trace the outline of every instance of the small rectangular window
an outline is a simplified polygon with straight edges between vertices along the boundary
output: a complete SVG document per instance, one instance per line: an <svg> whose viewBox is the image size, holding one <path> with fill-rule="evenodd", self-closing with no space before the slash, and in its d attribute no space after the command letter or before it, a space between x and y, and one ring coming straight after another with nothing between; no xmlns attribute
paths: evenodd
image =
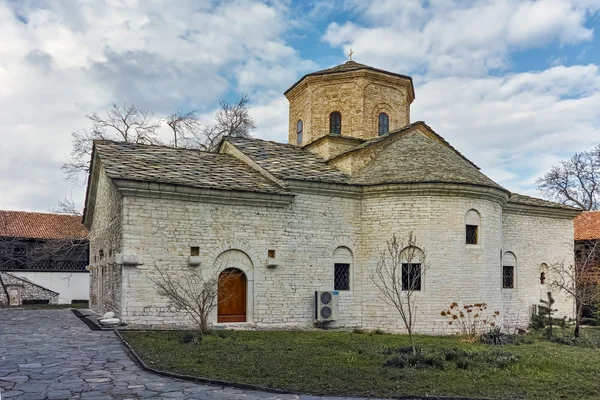
<svg viewBox="0 0 600 400"><path fill-rule="evenodd" d="M104 250L102 249L100 250L99 251L99 259L102 260L103 260L104 256Z"/></svg>
<svg viewBox="0 0 600 400"><path fill-rule="evenodd" d="M199 247L194 246L190 248L190 255L193 256L199 256Z"/></svg>
<svg viewBox="0 0 600 400"><path fill-rule="evenodd" d="M478 242L478 226L476 225L466 225L466 244L477 244Z"/></svg>
<svg viewBox="0 0 600 400"><path fill-rule="evenodd" d="M514 266L503 266L503 288L507 289L511 289L514 288Z"/></svg>
<svg viewBox="0 0 600 400"><path fill-rule="evenodd" d="M336 263L334 266L334 290L350 290L350 264L346 264Z"/></svg>
<svg viewBox="0 0 600 400"><path fill-rule="evenodd" d="M410 290L415 291L421 291L421 263L402 263L402 291L408 291Z"/></svg>
<svg viewBox="0 0 600 400"><path fill-rule="evenodd" d="M272 259L276 258L276 255L275 250L268 250L268 258L274 258Z"/></svg>

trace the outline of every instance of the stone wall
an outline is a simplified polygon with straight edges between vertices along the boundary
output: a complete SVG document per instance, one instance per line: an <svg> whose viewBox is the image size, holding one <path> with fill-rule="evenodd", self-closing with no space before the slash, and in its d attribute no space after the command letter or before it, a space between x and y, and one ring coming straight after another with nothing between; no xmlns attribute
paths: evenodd
<svg viewBox="0 0 600 400"><path fill-rule="evenodd" d="M122 267L122 305L119 316L128 324L144 326L188 326L193 323L186 314L178 311L165 299L158 296L154 282L159 276L157 269L175 276L196 271L211 275L218 268L237 267L245 271L248 282L248 323L228 326L289 327L311 327L313 323L314 290L333 290L333 253L337 247L347 247L352 252L351 291L340 291L340 319L332 326L403 331L403 325L396 310L382 302L372 280L381 252L394 232L401 240L414 231L431 266L423 280L423 290L417 294L418 319L416 331L426 333L452 333L453 329L439 313L455 301L462 303L487 302L489 315L498 309L501 321L508 324L525 323L540 294L538 266L542 263L551 264L572 257L572 249L566 244L573 235L571 220L567 219L503 214L501 202L491 198L463 196L452 193L375 192L359 197L333 197L310 193L298 188L294 202L287 207L230 205L136 196L123 196L122 253L136 256L142 265ZM500 253L513 250L518 260L515 289L502 289L502 265ZM465 218L470 209L480 214L479 244L465 245ZM217 263L219 256L232 250L243 252L249 261L224 266ZM187 265L191 247L200 247L201 266L195 267ZM266 267L268 250L275 250L278 267ZM561 312L569 314L569 301L561 299ZM216 324L216 309L211 320Z"/></svg>
<svg viewBox="0 0 600 400"><path fill-rule="evenodd" d="M123 252L138 255L144 264L134 267L123 267L123 283L124 301L121 316L126 323L142 325L181 324L191 323L184 313L174 313L167 300L158 296L153 281L158 278L157 267L172 274L197 268L210 275L219 255L233 249L243 251L252 262L252 269L244 268L248 279L248 322L264 326L312 326L314 290L333 290L333 253L338 246L346 246L354 252L358 252L360 221L360 201L352 198L326 197L303 193L297 195L292 204L285 207L231 205L125 196L123 200ZM342 293L341 325L357 325L360 313L360 301L355 300L354 292ZM200 267L190 267L187 262L191 247L200 247ZM276 250L277 268L267 268L268 250ZM216 322L216 312L212 319Z"/></svg>
<svg viewBox="0 0 600 400"><path fill-rule="evenodd" d="M365 70L336 74L310 77L287 94L289 102L289 143L296 144L296 133L298 120L303 120L303 145L329 134L329 116L331 112L338 111L342 114L342 135L362 139L374 138L378 136L378 116L381 111L388 114L390 131L401 128L410 122L410 99L408 80Z"/></svg>
<svg viewBox="0 0 600 400"><path fill-rule="evenodd" d="M558 309L557 315L572 317L574 313L574 304L573 299L558 291L549 287L553 277L551 272L547 276L546 283L542 285L539 281L543 263L549 266L561 263L568 265L574 263L574 255L573 220L568 218L553 218L532 214L530 210L525 209L520 212L510 211L505 212L503 216L503 252L511 251L516 258L515 288L502 290L504 309L505 314L510 316L512 320L523 322L529 319L532 305L540 303L540 299L546 299L546 292L551 291L556 302L554 307Z"/></svg>
<svg viewBox="0 0 600 400"><path fill-rule="evenodd" d="M378 290L369 277L375 269L388 240L395 233L399 240L406 241L409 233L413 232L426 255L426 263L430 265L422 281L422 291L416 294L417 316L416 331L426 333L442 333L454 331L447 325L448 320L439 314L455 301L460 304L482 302L488 303L490 310L502 310L501 285L501 272L499 268L499 254L502 242L502 206L496 201L440 193L427 195L397 193L373 195L363 200L362 215L363 219L362 228L363 240L361 264L364 268L363 275L363 325L372 328L381 328L387 330L404 331L404 326L397 311L391 306L381 306ZM465 218L467 211L475 209L482 217L478 245L466 245Z"/></svg>
<svg viewBox="0 0 600 400"><path fill-rule="evenodd" d="M51 304L58 304L59 297L58 293L38 285L32 282L7 272L0 272L0 306L7 306L9 303L6 293L10 292L10 288L14 287L18 288L20 292L21 302L24 302L28 300L47 300Z"/></svg>
<svg viewBox="0 0 600 400"><path fill-rule="evenodd" d="M97 177L96 196L92 222L90 232L90 308L96 312L103 313L110 311L120 314L121 300L121 266L115 263L116 254L121 251L121 196L102 168L99 168Z"/></svg>

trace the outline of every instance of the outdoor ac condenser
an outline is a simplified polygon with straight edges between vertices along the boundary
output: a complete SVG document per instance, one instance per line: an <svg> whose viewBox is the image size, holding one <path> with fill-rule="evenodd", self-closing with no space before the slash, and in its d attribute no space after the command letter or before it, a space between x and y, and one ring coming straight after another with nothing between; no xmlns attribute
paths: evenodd
<svg viewBox="0 0 600 400"><path fill-rule="evenodd" d="M339 291L315 291L315 321L334 321L338 319L339 311Z"/></svg>

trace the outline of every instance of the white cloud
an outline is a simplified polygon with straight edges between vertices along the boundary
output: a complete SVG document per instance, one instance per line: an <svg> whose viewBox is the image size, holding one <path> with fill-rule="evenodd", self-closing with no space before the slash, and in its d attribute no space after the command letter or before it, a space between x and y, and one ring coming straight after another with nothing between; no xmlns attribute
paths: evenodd
<svg viewBox="0 0 600 400"><path fill-rule="evenodd" d="M0 146L0 184L4 189L0 193L0 207L46 211L54 206L58 198L71 195L81 206L85 188L64 181L60 167L70 152L71 132L90 126L85 116L95 112L103 113L112 102L136 104L148 108L159 116L181 107L198 108L209 114L219 97L233 91L248 91L256 103L256 120L265 128L265 135L275 135L287 113L280 115L281 100L271 109L272 96L264 93L281 92L301 73L314 68L314 63L305 61L283 39L288 28L289 7L276 1L266 4L258 0L198 1L181 0L172 2L132 0L123 2L114 0L87 2L26 1L20 2L0 0L0 23L3 39L0 43L0 124L2 128Z"/></svg>
<svg viewBox="0 0 600 400"><path fill-rule="evenodd" d="M450 75L483 76L491 70L508 68L510 63L510 51L514 49L525 49L558 41L562 43L572 43L590 40L593 36L593 31L585 26L586 15L600 10L600 3L583 4L573 0L540 0L536 1L504 0L455 1L445 0L422 2L387 0L377 0L368 3L350 0L346 3L360 17L360 22L331 23L323 39L333 46L354 49L359 57L385 68L403 71L417 71L426 70L429 75L446 76Z"/></svg>

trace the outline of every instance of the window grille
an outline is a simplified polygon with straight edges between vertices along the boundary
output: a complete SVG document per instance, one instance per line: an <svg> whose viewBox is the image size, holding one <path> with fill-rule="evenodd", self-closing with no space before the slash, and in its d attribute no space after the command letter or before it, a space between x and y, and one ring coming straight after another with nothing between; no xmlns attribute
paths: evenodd
<svg viewBox="0 0 600 400"><path fill-rule="evenodd" d="M466 225L466 244L477 244L478 242L478 226L476 225Z"/></svg>
<svg viewBox="0 0 600 400"><path fill-rule="evenodd" d="M417 291L421 290L421 263L402 263L402 290L405 291L410 290Z"/></svg>
<svg viewBox="0 0 600 400"><path fill-rule="evenodd" d="M380 136L385 134L389 132L389 116L385 113L380 113L379 115L378 128L378 132Z"/></svg>
<svg viewBox="0 0 600 400"><path fill-rule="evenodd" d="M341 113L339 112L332 112L330 115L330 133L337 134L341 135Z"/></svg>
<svg viewBox="0 0 600 400"><path fill-rule="evenodd" d="M514 266L503 266L503 288L507 289L511 289L514 288Z"/></svg>
<svg viewBox="0 0 600 400"><path fill-rule="evenodd" d="M336 263L334 266L334 290L350 290L350 264L346 264Z"/></svg>

